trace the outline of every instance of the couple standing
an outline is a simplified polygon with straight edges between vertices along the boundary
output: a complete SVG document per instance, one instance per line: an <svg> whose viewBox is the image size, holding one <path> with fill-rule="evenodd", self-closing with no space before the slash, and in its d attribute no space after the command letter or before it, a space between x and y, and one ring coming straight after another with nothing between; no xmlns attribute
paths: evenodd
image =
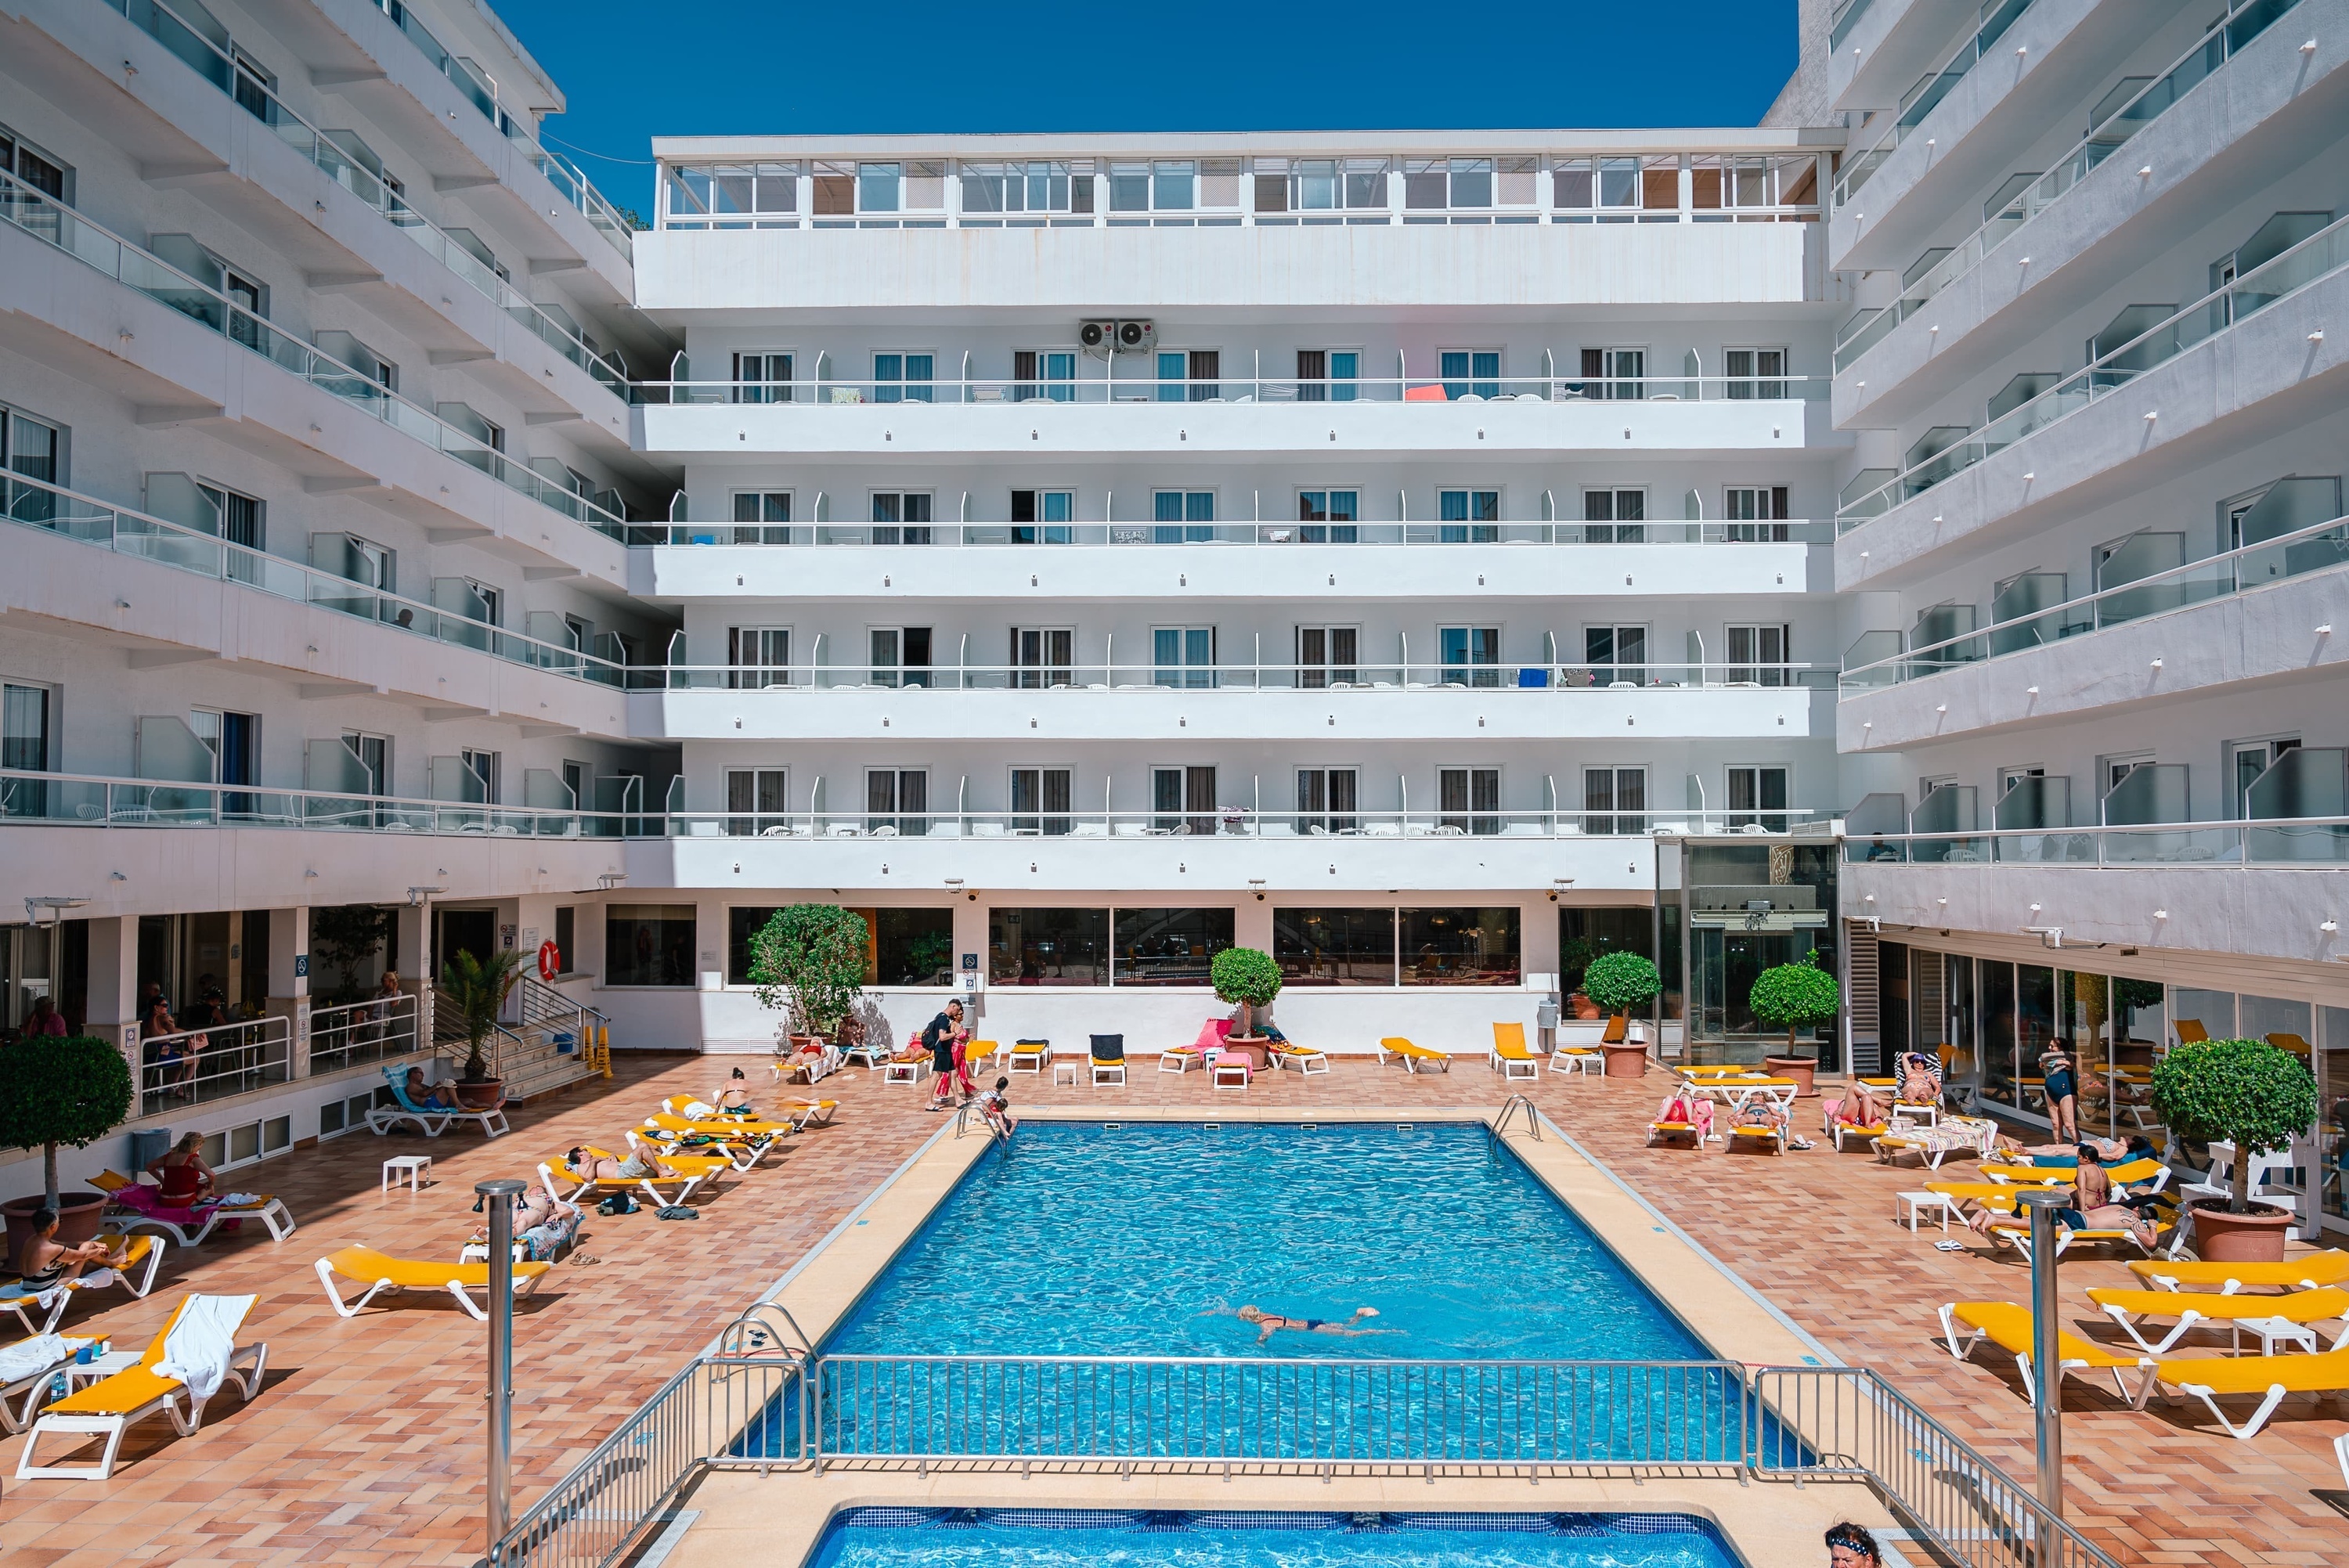
<svg viewBox="0 0 2349 1568"><path fill-rule="evenodd" d="M964 1025L964 1005L958 1000L950 1002L921 1032L918 1042L929 1054L937 1088L928 1109L939 1111L957 1102L954 1092L958 1085L961 1103L967 1103L976 1091L968 1054L972 1034Z"/></svg>

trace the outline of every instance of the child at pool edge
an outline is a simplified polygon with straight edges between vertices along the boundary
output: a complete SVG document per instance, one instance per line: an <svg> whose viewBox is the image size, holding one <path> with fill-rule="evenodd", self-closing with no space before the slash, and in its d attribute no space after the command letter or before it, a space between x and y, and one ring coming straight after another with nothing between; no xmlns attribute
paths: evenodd
<svg viewBox="0 0 2349 1568"><path fill-rule="evenodd" d="M978 1099L983 1117L999 1141L1008 1145L1018 1124L1009 1109L1009 1077L999 1077L993 1088L981 1095Z"/></svg>

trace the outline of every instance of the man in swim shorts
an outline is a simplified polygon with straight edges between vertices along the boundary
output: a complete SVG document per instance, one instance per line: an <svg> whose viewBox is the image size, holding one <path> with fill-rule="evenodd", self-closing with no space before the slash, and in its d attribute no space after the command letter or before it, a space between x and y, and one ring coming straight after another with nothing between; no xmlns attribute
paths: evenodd
<svg viewBox="0 0 2349 1568"><path fill-rule="evenodd" d="M1358 1308L1350 1317L1343 1322L1268 1314L1253 1305L1240 1307L1236 1315L1240 1320L1261 1327L1257 1345L1262 1346L1278 1331L1286 1330L1350 1336L1359 1336L1391 1331L1354 1327L1364 1319L1379 1315L1376 1308L1366 1306Z"/></svg>

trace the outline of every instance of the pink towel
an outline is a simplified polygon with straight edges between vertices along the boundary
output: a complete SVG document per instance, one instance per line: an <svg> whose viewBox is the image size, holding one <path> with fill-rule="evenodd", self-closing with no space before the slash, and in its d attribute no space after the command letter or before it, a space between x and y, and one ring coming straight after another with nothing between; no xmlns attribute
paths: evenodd
<svg viewBox="0 0 2349 1568"><path fill-rule="evenodd" d="M1193 1045L1193 1049L1202 1051L1220 1048L1235 1026L1230 1018L1216 1018L1205 1023Z"/></svg>

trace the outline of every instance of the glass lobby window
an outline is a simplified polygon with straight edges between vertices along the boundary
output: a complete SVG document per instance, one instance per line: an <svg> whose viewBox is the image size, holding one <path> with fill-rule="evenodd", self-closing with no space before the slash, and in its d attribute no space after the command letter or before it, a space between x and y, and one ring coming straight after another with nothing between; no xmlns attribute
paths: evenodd
<svg viewBox="0 0 2349 1568"><path fill-rule="evenodd" d="M1405 985L1515 985L1520 983L1519 910L1513 907L1405 909L1400 910L1400 983Z"/></svg>
<svg viewBox="0 0 2349 1568"><path fill-rule="evenodd" d="M2017 966L2017 1078L2026 1085L2023 1102L2042 1114L2047 1113L2041 1058L2057 1042L2055 971L2043 965L2023 965Z"/></svg>
<svg viewBox="0 0 2349 1568"><path fill-rule="evenodd" d="M1559 981L1562 995L1569 995L1578 990L1583 973L1592 960L1609 952L1624 951L1652 957L1654 931L1651 911L1646 907L1561 905L1558 910L1560 951Z"/></svg>
<svg viewBox="0 0 2349 1568"><path fill-rule="evenodd" d="M1390 986L1395 983L1394 932L1395 917L1393 909L1281 908L1274 912L1274 954L1287 985L1320 986Z"/></svg>
<svg viewBox="0 0 2349 1568"><path fill-rule="evenodd" d="M1030 908L992 908L988 916L988 972L990 984L1053 986L1105 985L1109 979L1110 917L1108 909Z"/></svg>
<svg viewBox="0 0 2349 1568"><path fill-rule="evenodd" d="M2172 993L2170 1044L2185 1044L2199 1040L2232 1037L2236 1035L2236 998L2234 994L2178 986Z"/></svg>
<svg viewBox="0 0 2349 1568"><path fill-rule="evenodd" d="M2017 1082L2014 965L2011 962L1983 960L1980 965L1980 1093L1983 1100L2011 1109L2020 1108L2020 1089Z"/></svg>
<svg viewBox="0 0 2349 1568"><path fill-rule="evenodd" d="M871 937L866 984L886 986L951 986L955 984L953 916L951 908L877 908L854 911L866 921Z"/></svg>
<svg viewBox="0 0 2349 1568"><path fill-rule="evenodd" d="M1235 912L1228 907L1203 909L1116 909L1113 983L1120 985L1184 986L1206 987L1209 984L1209 965L1214 954L1234 945Z"/></svg>
<svg viewBox="0 0 2349 1568"><path fill-rule="evenodd" d="M695 984L696 910L692 904L612 904L606 910L605 984L608 985L689 987Z"/></svg>
<svg viewBox="0 0 2349 1568"><path fill-rule="evenodd" d="M750 975L751 937L761 929L777 911L774 906L731 907L728 911L728 948L726 983L730 985L748 985L753 984Z"/></svg>
<svg viewBox="0 0 2349 1568"><path fill-rule="evenodd" d="M2304 1001L2245 995L2239 996L2239 1027L2242 1037L2264 1041L2291 1052L2305 1062L2310 1062L2314 1028L2312 1005Z"/></svg>
<svg viewBox="0 0 2349 1568"><path fill-rule="evenodd" d="M2320 1205L2324 1213L2337 1219L2349 1217L2349 1007L2326 1006L2320 1009L2321 1064L2318 1075L2321 1105L2316 1138L2322 1151L2321 1171L2315 1177L2321 1183Z"/></svg>

